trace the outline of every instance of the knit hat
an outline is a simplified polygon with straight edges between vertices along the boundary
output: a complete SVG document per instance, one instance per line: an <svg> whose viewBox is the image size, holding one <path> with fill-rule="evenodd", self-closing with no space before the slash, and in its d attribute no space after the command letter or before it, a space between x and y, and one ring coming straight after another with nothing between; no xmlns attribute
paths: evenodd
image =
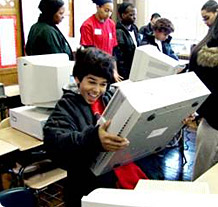
<svg viewBox="0 0 218 207"><path fill-rule="evenodd" d="M41 0L38 7L43 14L46 14L46 16L53 16L59 9L60 8L64 5L64 1L62 0Z"/></svg>
<svg viewBox="0 0 218 207"><path fill-rule="evenodd" d="M105 4L106 3L113 3L113 0L92 0L93 2L94 3L99 6L101 6Z"/></svg>

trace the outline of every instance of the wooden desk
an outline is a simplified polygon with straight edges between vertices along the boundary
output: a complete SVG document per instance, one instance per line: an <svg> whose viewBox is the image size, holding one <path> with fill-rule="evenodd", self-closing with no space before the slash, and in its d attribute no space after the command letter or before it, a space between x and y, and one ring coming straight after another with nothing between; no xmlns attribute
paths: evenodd
<svg viewBox="0 0 218 207"><path fill-rule="evenodd" d="M8 128L1 129L0 132L0 140L2 140L13 145L19 149L21 151L29 150L30 149L43 145L43 141L37 139L33 137L15 129L11 127L6 127Z"/></svg>
<svg viewBox="0 0 218 207"><path fill-rule="evenodd" d="M210 193L213 194L218 194L218 163L215 165L207 171L194 181L195 182L207 182L209 186Z"/></svg>
<svg viewBox="0 0 218 207"><path fill-rule="evenodd" d="M18 150L18 147L15 146L9 143L2 140L0 140L0 156L2 156L14 151Z"/></svg>
<svg viewBox="0 0 218 207"><path fill-rule="evenodd" d="M18 149L21 151L25 151L39 146L43 145L43 141L41 141L37 139L18 130L11 127L6 127L8 128L0 129L0 156L2 153L2 155L10 152L15 151ZM44 173L41 173L24 180L25 185L29 186L30 188L38 190L47 186L62 179L67 177L67 173L65 170L58 168L50 170ZM24 159L29 157L25 156L24 154ZM1 187L1 180L0 182L0 189Z"/></svg>
<svg viewBox="0 0 218 207"><path fill-rule="evenodd" d="M57 169L54 169L44 173L35 175L28 179L24 181L25 184L33 189L39 190L51 184L63 179L67 177L67 171L64 170L59 168L55 168Z"/></svg>

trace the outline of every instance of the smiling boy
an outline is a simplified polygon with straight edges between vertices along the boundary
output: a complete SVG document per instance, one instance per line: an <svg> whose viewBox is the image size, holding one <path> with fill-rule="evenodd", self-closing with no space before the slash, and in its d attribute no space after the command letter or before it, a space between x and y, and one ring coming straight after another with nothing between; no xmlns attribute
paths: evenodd
<svg viewBox="0 0 218 207"><path fill-rule="evenodd" d="M107 122L100 126L96 125L98 117L103 111L113 93L108 89L110 84L114 81L113 75L114 63L114 59L109 55L96 48L79 49L76 54L76 62L73 70L73 74L76 83L71 89L66 91L62 98L58 102L53 112L44 126L44 143L49 154L58 165L66 169L68 174L64 190L66 206L81 207L81 197L87 194L96 188L101 187L115 187L116 178L113 172L97 177L91 172L90 167L93 162L101 151L114 151L123 149L129 145L129 140L107 132L110 122Z"/></svg>

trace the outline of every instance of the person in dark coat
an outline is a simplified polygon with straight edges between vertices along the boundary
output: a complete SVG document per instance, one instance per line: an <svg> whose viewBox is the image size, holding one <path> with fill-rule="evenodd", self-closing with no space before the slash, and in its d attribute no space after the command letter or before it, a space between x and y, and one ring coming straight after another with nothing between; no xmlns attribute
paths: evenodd
<svg viewBox="0 0 218 207"><path fill-rule="evenodd" d="M103 151L115 151L123 149L129 145L129 141L125 138L120 137L116 135L108 133L107 130L110 124L110 120L101 125L97 125L97 121L100 115L109 101L114 92L110 89L106 90L114 80L113 74L114 64L114 58L97 48L91 47L84 49L79 49L76 54L76 60L73 71L73 75L76 82L70 90L66 90L64 95L58 102L53 112L48 119L44 127L44 143L49 155L57 165L67 170L67 179L64 188L65 201L67 207L81 207L81 197L86 195L98 187L116 187L116 177L113 171L98 177L94 175L90 169L91 165L96 159L98 154Z"/></svg>
<svg viewBox="0 0 218 207"><path fill-rule="evenodd" d="M149 35L147 35L147 39L145 39L142 43L143 45L150 44L156 46L160 52L162 52L167 55L176 60L178 60L178 57L174 52L172 48L170 43L172 38L170 35L170 33L174 32L174 27L171 21L165 18L159 18L155 23L153 27L153 33Z"/></svg>
<svg viewBox="0 0 218 207"><path fill-rule="evenodd" d="M38 7L40 9L41 13L38 19L38 22L33 25L32 26L28 35L28 38L25 49L27 55L38 55L58 53L64 53L68 54L70 60L73 60L73 54L70 46L66 39L62 33L58 28L56 25L60 23L64 17L65 8L64 5L64 1L62 0L41 0Z"/></svg>
<svg viewBox="0 0 218 207"><path fill-rule="evenodd" d="M162 17L161 16L159 13L153 13L151 16L150 22L146 25L141 27L139 30L139 33L142 34L143 38L142 37L142 41L147 38L147 35L149 35L153 33L153 26L158 19Z"/></svg>
<svg viewBox="0 0 218 207"><path fill-rule="evenodd" d="M196 74L207 87L211 92L211 93L204 103L201 105L197 112L202 118L197 130L196 143L196 149L195 160L193 170L193 181L197 178L218 162L218 98L218 83L217 79L218 75L218 16L215 20L208 33L202 41L195 46L192 52L189 65L189 70L195 72Z"/></svg>
<svg viewBox="0 0 218 207"><path fill-rule="evenodd" d="M117 65L118 73L122 76L124 80L129 78L130 71L133 59L135 49L140 43L140 35L139 35L137 26L134 23L136 19L136 16L137 12L135 7L130 3L122 3L119 8L118 10L120 18L120 20L116 25L116 30L118 45L114 50L114 53L116 57L117 61Z"/></svg>

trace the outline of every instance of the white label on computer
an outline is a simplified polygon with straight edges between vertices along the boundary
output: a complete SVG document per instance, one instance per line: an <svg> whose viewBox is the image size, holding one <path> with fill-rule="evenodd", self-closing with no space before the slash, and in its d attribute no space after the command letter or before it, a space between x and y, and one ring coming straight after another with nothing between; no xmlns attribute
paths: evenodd
<svg viewBox="0 0 218 207"><path fill-rule="evenodd" d="M167 129L169 127L166 127L158 129L152 131L147 138L151 138L162 135Z"/></svg>

